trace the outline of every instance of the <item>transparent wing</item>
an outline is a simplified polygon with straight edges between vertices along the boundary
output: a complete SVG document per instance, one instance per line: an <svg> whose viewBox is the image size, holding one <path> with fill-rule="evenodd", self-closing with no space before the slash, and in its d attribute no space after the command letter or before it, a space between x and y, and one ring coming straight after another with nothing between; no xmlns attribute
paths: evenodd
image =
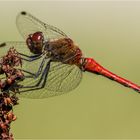
<svg viewBox="0 0 140 140"><path fill-rule="evenodd" d="M24 39L27 39L28 35L38 31L44 32L43 33L46 40L51 39L58 38L67 37L67 35L59 29L51 25L45 23L41 21L32 15L26 12L22 12L18 14L16 20L17 27L20 33Z"/></svg>
<svg viewBox="0 0 140 140"><path fill-rule="evenodd" d="M80 68L75 65L72 65L64 64L60 62L52 62L50 68L45 86L44 88L38 90L34 90L26 92L21 93L19 96L20 97L33 98L46 98L48 97L60 95L68 92L76 88L79 84L82 78L82 73L80 69ZM5 42L5 45L0 45L0 57L4 56L6 54L10 47L14 47L19 53L23 53L30 56L32 55L24 42ZM23 60L21 61L23 62L22 69L33 73L36 73L38 70L42 61L43 61L44 57L41 57L40 59L30 62ZM29 86L34 85L38 82L41 76L41 74L39 77L35 79L33 78L26 78L21 82L19 83L25 86ZM43 68L44 69L47 64L49 60L50 59L46 59ZM24 74L25 76L29 76L29 74L24 72ZM21 89L20 91L27 90L25 89Z"/></svg>
<svg viewBox="0 0 140 140"><path fill-rule="evenodd" d="M25 54L29 56L33 55L29 50L25 42L22 42L18 41L20 42L16 41L7 41L9 42L0 43L0 58L7 54L7 51L12 47L14 47L15 48L17 52ZM33 70L34 66L35 65L37 66L40 65L40 61L41 62L43 58L40 58L40 60L35 62L37 63L35 64L34 65L34 63L23 60L22 59L23 66L22 64L22 69L29 71L35 72L34 68Z"/></svg>
<svg viewBox="0 0 140 140"><path fill-rule="evenodd" d="M37 90L34 90L26 92L21 92L20 96L22 97L31 98L46 98L54 96L57 96L68 92L76 88L79 84L82 78L82 73L80 69L75 65L62 64L61 62L52 62L51 65L48 75L45 87L41 89ZM24 86L33 85L39 80L40 77L36 78L38 79L36 79L29 78L25 80L20 84L26 85ZM25 90L27 89L21 89L21 91Z"/></svg>
<svg viewBox="0 0 140 140"><path fill-rule="evenodd" d="M7 51L12 47L13 47L18 51L24 53L28 54L26 55L31 55L31 54L25 42L19 41L9 41L5 42L0 42L0 57L1 57L7 54Z"/></svg>

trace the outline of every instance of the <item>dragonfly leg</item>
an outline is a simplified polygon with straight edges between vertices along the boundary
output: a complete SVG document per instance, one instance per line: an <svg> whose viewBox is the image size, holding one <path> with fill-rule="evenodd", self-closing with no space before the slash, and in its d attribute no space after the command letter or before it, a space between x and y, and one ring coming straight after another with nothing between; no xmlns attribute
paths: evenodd
<svg viewBox="0 0 140 140"><path fill-rule="evenodd" d="M47 78L50 67L51 59L47 64L39 80L35 85L31 86L24 86L21 88L35 88L39 87L42 81L43 81L42 85L41 86L42 89L45 85Z"/></svg>
<svg viewBox="0 0 140 140"><path fill-rule="evenodd" d="M33 73L23 69L18 69L24 72L30 74L27 76L24 77L26 78L37 78L41 73L45 62L46 58L44 58L41 63L36 73Z"/></svg>
<svg viewBox="0 0 140 140"><path fill-rule="evenodd" d="M21 59L30 62L34 61L34 60L40 59L42 57L42 54L41 55L29 56L27 57L27 55L18 52L22 56L26 56L27 58L23 58L23 57L21 57ZM28 59L27 59L28 58Z"/></svg>
<svg viewBox="0 0 140 140"><path fill-rule="evenodd" d="M33 78L37 75L36 74L23 69L19 69L17 70L22 70L20 71L30 74L28 76L24 76L24 78Z"/></svg>
<svg viewBox="0 0 140 140"><path fill-rule="evenodd" d="M44 88L45 85L47 80L48 72L49 71L48 68L45 72L44 80L42 79L40 79L44 81L43 82L41 86L39 87L32 88L24 90L21 90L20 93L22 93L35 90L39 90L43 88ZM50 66L49 65L49 67L50 67Z"/></svg>
<svg viewBox="0 0 140 140"><path fill-rule="evenodd" d="M18 86L17 88L20 88L21 89L21 88L30 88L25 90L20 90L20 93L23 93L23 92L28 92L28 91L37 90L44 88L45 84L46 83L47 77L48 76L48 73L50 68L50 63L51 61L48 62L43 72L40 79L39 79L39 81L37 82L37 84L34 85L34 86ZM43 83L42 83L41 87L38 87L42 81L43 80ZM10 86L8 90L12 89L13 87L12 86L11 87ZM16 86L14 88L16 88ZM44 79L44 80L43 79Z"/></svg>
<svg viewBox="0 0 140 140"><path fill-rule="evenodd" d="M19 54L28 58L35 58L40 56L42 54L38 54L32 55L32 56L21 53L19 53Z"/></svg>

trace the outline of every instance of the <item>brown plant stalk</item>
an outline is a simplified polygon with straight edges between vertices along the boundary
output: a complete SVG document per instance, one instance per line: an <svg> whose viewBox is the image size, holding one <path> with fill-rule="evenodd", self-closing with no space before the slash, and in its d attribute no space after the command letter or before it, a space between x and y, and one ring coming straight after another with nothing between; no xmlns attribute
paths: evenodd
<svg viewBox="0 0 140 140"><path fill-rule="evenodd" d="M10 48L6 55L1 58L0 63L0 74L2 78L0 78L0 139L3 140L12 140L14 139L12 134L10 131L10 126L11 122L16 120L17 117L14 115L13 110L13 106L17 105L18 103L18 98L15 93L19 93L19 87L18 82L21 80L23 80L23 76L24 76L21 70L18 70L17 67L22 66L21 58L20 57L16 50L14 48Z"/></svg>

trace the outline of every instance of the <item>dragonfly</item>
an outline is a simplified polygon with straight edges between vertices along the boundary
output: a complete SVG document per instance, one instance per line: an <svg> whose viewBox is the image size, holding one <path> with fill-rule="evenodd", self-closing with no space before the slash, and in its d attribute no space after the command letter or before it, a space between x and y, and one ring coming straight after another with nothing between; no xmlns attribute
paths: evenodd
<svg viewBox="0 0 140 140"><path fill-rule="evenodd" d="M125 86L135 90L135 91L140 92L140 86L111 72L105 68L97 62L92 58L88 58L84 57L82 52L78 45L68 36L62 31L56 27L43 22L34 16L27 12L23 11L17 15L16 19L16 23L18 30L22 37L23 37L24 41L8 41L0 44L0 48L1 54L4 54L10 47L14 47L20 55L23 62L22 68L21 69L24 73L25 79L20 82L20 96L30 98L45 98L59 95L70 92L74 89L80 84L82 77L83 72L90 72L96 74L101 75L119 83Z"/></svg>

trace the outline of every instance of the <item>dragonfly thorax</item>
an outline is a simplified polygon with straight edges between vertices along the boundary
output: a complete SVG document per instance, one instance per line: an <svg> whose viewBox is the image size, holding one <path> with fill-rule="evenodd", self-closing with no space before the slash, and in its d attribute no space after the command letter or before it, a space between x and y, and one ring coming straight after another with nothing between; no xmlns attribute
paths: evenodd
<svg viewBox="0 0 140 140"><path fill-rule="evenodd" d="M53 61L58 61L69 64L74 64L78 65L79 61L80 58L81 60L82 55L81 51L77 45L75 45L73 41L69 38L59 38L61 39L56 39L47 41L44 48L48 53Z"/></svg>

